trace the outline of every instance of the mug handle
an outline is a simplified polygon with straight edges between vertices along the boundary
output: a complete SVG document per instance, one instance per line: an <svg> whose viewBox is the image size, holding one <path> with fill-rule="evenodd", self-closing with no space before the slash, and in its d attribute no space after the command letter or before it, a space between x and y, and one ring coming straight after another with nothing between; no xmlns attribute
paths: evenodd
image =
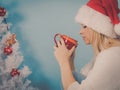
<svg viewBox="0 0 120 90"><path fill-rule="evenodd" d="M58 33L54 35L54 41L57 47L58 47L56 37L62 34Z"/></svg>

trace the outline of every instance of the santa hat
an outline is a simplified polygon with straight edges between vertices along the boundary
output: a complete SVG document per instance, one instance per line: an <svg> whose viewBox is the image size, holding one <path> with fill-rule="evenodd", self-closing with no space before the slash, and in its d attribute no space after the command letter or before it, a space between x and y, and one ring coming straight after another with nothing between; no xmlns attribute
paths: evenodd
<svg viewBox="0 0 120 90"><path fill-rule="evenodd" d="M89 0L89 2L85 5L84 5L79 9L78 13L75 18L75 20L79 23L83 24L91 28L96 31L105 35L112 38L116 38L120 36L120 22L118 14L119 14L120 10L118 7L118 0Z"/></svg>

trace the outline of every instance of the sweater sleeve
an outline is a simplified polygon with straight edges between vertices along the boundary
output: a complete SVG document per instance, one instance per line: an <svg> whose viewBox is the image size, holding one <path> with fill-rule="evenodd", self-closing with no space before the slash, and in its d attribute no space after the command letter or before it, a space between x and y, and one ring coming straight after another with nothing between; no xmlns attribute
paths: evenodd
<svg viewBox="0 0 120 90"><path fill-rule="evenodd" d="M85 80L83 80L81 84L80 84L76 82L72 83L69 87L68 90L119 90L120 88L119 89L120 85L119 87L120 81L120 69L119 71L120 65L120 56L119 54L120 52L118 53L112 51L111 53L111 51L107 52L109 51L105 51L101 53L97 56L96 61L93 68L89 73Z"/></svg>
<svg viewBox="0 0 120 90"><path fill-rule="evenodd" d="M88 77L87 76L89 72L93 67L95 60L95 58L92 58L94 59L90 59L92 60L84 66L81 70L80 72L84 77Z"/></svg>
<svg viewBox="0 0 120 90"><path fill-rule="evenodd" d="M83 82L81 81L85 79L85 78L82 74L75 70L72 72L72 73L75 79L78 83L79 83Z"/></svg>

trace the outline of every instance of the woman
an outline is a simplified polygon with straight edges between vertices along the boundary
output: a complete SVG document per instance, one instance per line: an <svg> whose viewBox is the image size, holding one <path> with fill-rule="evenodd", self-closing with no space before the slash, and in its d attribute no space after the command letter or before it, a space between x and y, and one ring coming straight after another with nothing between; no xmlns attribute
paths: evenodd
<svg viewBox="0 0 120 90"><path fill-rule="evenodd" d="M54 52L56 58L60 66L62 81L64 90L120 90L120 44L120 38L119 40L120 32L120 21L118 17L118 14L120 11L118 7L118 1L116 0L89 0L89 2L85 5L81 7L76 17L76 21L81 24L82 28L80 31L80 35L82 36L84 41L87 45L91 44L93 48L94 52L94 59L81 70L81 74L85 76L86 78L80 83L77 82L74 77L72 73L74 69L74 63L73 63L75 51L75 47L73 46L71 50L68 50L66 47L63 39L57 42L58 46L54 46L55 51Z"/></svg>

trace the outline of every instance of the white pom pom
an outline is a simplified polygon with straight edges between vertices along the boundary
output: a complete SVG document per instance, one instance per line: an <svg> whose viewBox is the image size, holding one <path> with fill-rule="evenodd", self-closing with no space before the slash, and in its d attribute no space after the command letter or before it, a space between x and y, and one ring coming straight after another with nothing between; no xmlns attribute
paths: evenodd
<svg viewBox="0 0 120 90"><path fill-rule="evenodd" d="M119 24L115 24L114 29L116 34L120 36L120 22Z"/></svg>

